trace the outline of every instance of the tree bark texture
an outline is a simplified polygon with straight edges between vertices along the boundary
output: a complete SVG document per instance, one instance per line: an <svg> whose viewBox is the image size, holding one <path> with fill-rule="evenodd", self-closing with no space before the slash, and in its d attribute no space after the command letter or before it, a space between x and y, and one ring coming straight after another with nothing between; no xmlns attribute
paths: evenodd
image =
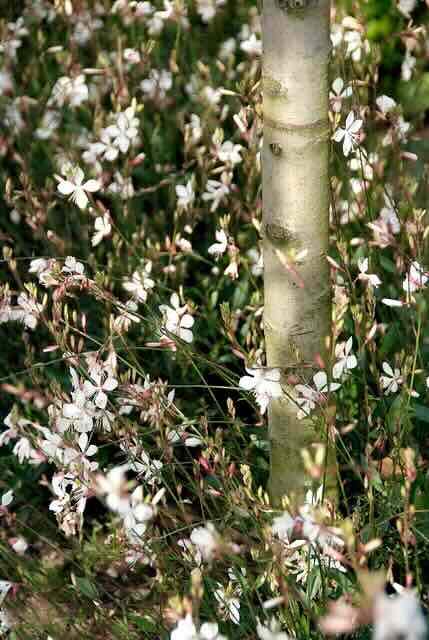
<svg viewBox="0 0 429 640"><path fill-rule="evenodd" d="M330 0L263 0L263 80L264 114L263 180L264 283L265 293L264 325L268 366L282 368L285 394L278 400L272 400L269 412L270 439L272 444L270 488L273 504L279 504L283 495L293 492L301 495L306 484L301 450L316 440L310 419L297 420L292 388L285 383L286 375L295 373L307 380L311 379L316 355L324 352L325 340L330 333L330 294L329 271L327 259L329 224L329 166L328 73L330 50Z"/></svg>

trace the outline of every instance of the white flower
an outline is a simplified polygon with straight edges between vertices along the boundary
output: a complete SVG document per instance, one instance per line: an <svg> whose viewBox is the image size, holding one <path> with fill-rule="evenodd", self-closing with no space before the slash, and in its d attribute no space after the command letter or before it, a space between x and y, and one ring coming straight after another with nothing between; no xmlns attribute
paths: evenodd
<svg viewBox="0 0 429 640"><path fill-rule="evenodd" d="M398 0L397 6L399 11L406 17L408 18L410 17L410 13L414 10L415 6L416 6L417 0Z"/></svg>
<svg viewBox="0 0 429 640"><path fill-rule="evenodd" d="M345 128L339 127L335 132L333 138L334 141L339 142L343 141L343 153L346 158L359 142L358 133L362 127L363 121L360 119L355 119L355 115L353 111L351 111L346 118Z"/></svg>
<svg viewBox="0 0 429 640"><path fill-rule="evenodd" d="M106 213L102 216L97 217L94 223L95 232L92 238L91 242L92 246L96 246L100 243L102 239L110 234L112 229L109 217Z"/></svg>
<svg viewBox="0 0 429 640"><path fill-rule="evenodd" d="M210 562L220 545L220 540L219 535L214 526L210 521L203 527L198 527L193 530L190 536L190 540L197 548L203 558L206 562Z"/></svg>
<svg viewBox="0 0 429 640"><path fill-rule="evenodd" d="M295 523L295 519L286 511L282 515L274 518L273 523L271 529L273 534L277 535L281 541L289 542L290 534L294 527Z"/></svg>
<svg viewBox="0 0 429 640"><path fill-rule="evenodd" d="M221 146L217 152L218 157L221 162L228 162L234 165L239 164L242 160L240 153L243 147L239 144L235 144L231 141L225 141Z"/></svg>
<svg viewBox="0 0 429 640"><path fill-rule="evenodd" d="M424 640L426 637L427 627L426 622L419 603L413 591L408 590L404 590L399 595L389 596L385 593L381 593L376 596L374 610L374 625L373 640L392 640L395 638L400 638L404 640Z"/></svg>
<svg viewBox="0 0 429 640"><path fill-rule="evenodd" d="M87 101L89 96L89 92L84 74L81 74L74 78L71 78L64 76L58 79L52 90L52 94L48 102L48 107L55 103L60 107L64 106L65 102L69 102L72 107L80 106L83 102Z"/></svg>
<svg viewBox="0 0 429 640"><path fill-rule="evenodd" d="M191 133L192 141L195 143L199 142L202 136L203 130L201 126L201 120L199 116L195 114L191 114L191 119L190 123L186 126L190 129Z"/></svg>
<svg viewBox="0 0 429 640"><path fill-rule="evenodd" d="M134 189L132 177L125 178L119 171L116 171L114 175L114 181L110 183L108 189L107 189L109 193L117 194L121 199L126 200L132 198L134 195Z"/></svg>
<svg viewBox="0 0 429 640"><path fill-rule="evenodd" d="M9 541L13 550L19 555L24 555L25 551L27 550L29 545L28 544L24 537L20 536L12 538Z"/></svg>
<svg viewBox="0 0 429 640"><path fill-rule="evenodd" d="M77 431L82 432L87 432L92 430L93 426L93 421L95 414L95 407L93 403L87 400L87 398L82 391L77 391L72 394L73 402L64 404L63 409L63 415L65 419L69 421L70 424L73 424Z"/></svg>
<svg viewBox="0 0 429 640"><path fill-rule="evenodd" d="M246 368L246 372L250 375L241 377L239 381L239 387L251 392L255 395L256 401L260 408L262 414L264 414L271 399L280 398L282 394L282 388L280 383L281 375L280 369L276 368L265 368L260 366L258 367Z"/></svg>
<svg viewBox="0 0 429 640"><path fill-rule="evenodd" d="M332 84L332 90L329 94L329 98L332 108L335 113L340 113L342 108L342 103L343 99L350 97L352 94L352 88L349 86L345 88L343 78L337 77Z"/></svg>
<svg viewBox="0 0 429 640"><path fill-rule="evenodd" d="M93 193L99 190L101 186L99 181L91 179L82 184L84 177L83 171L78 167L77 167L69 173L69 179L65 179L57 175L54 176L59 183L56 187L61 194L70 196L70 200L75 203L81 209L87 208L88 200L87 192Z"/></svg>
<svg viewBox="0 0 429 640"><path fill-rule="evenodd" d="M381 95L383 96L379 96L376 100L376 104L379 110L385 115L391 111L397 106L395 100L386 95Z"/></svg>
<svg viewBox="0 0 429 640"><path fill-rule="evenodd" d="M358 258L358 266L360 273L358 277L360 280L368 282L372 286L376 288L382 283L380 279L377 275L368 273L369 263L368 258Z"/></svg>
<svg viewBox="0 0 429 640"><path fill-rule="evenodd" d="M72 256L68 256L65 261L64 265L61 272L69 273L73 275L84 276L84 265L76 260L76 258Z"/></svg>
<svg viewBox="0 0 429 640"><path fill-rule="evenodd" d="M129 500L129 507L124 516L124 527L131 542L135 544L141 544L141 539L147 528L147 523L154 517L154 511L152 506L143 502L143 489L140 485L132 493Z"/></svg>
<svg viewBox="0 0 429 640"><path fill-rule="evenodd" d="M409 50L407 50L404 57L401 68L401 76L403 80L407 82L411 79L412 73L417 61L415 57L411 54Z"/></svg>
<svg viewBox="0 0 429 640"><path fill-rule="evenodd" d="M250 55L262 55L262 41L256 37L256 36L253 32L248 39L243 41L240 46L241 50Z"/></svg>
<svg viewBox="0 0 429 640"><path fill-rule="evenodd" d="M114 512L124 516L129 512L130 506L129 498L127 490L127 483L125 474L129 467L128 465L123 465L112 468L105 476L100 474L97 478L97 485L98 491L106 496L106 506Z"/></svg>
<svg viewBox="0 0 429 640"><path fill-rule="evenodd" d="M114 146L118 147L121 152L126 154L130 146L137 137L138 133L139 120L135 115L135 108L130 105L124 112L120 112L116 117L116 123L107 127L105 131L112 139Z"/></svg>
<svg viewBox="0 0 429 640"><path fill-rule="evenodd" d="M251 273L256 277L261 276L263 273L264 264L263 257L263 252L260 253L256 248L252 248L247 251L247 256L251 264Z"/></svg>
<svg viewBox="0 0 429 640"><path fill-rule="evenodd" d="M132 280L126 280L123 285L123 288L134 296L139 302L145 303L148 295L148 291L155 286L155 282L150 276L152 269L152 261L147 261L142 272L135 271L132 276Z"/></svg>
<svg viewBox="0 0 429 640"><path fill-rule="evenodd" d="M59 126L61 118L58 112L49 109L44 113L40 127L36 129L35 134L36 137L41 140L45 140L50 138Z"/></svg>
<svg viewBox="0 0 429 640"><path fill-rule="evenodd" d="M221 613L225 619L230 621L238 625L240 621L240 602L239 598L233 596L228 594L220 584L219 587L214 591L214 595L219 604L219 608Z"/></svg>
<svg viewBox="0 0 429 640"><path fill-rule="evenodd" d="M400 369L396 368L393 371L392 368L388 362L383 362L382 367L386 375L384 376L380 376L380 382L384 391L385 395L398 391L398 387L403 383L403 379L401 375Z"/></svg>
<svg viewBox="0 0 429 640"><path fill-rule="evenodd" d="M135 49L129 48L125 48L123 52L124 61L125 60L131 64L135 64L140 62L141 58L140 53Z"/></svg>
<svg viewBox="0 0 429 640"><path fill-rule="evenodd" d="M195 626L190 613L188 613L185 618L180 619L177 624L176 628L172 631L170 636L170 640L199 640L197 630Z"/></svg>
<svg viewBox="0 0 429 640"><path fill-rule="evenodd" d="M221 230L215 232L215 237L217 242L211 245L208 249L208 253L217 257L221 255L226 251L227 247L227 237L225 232L222 228Z"/></svg>
<svg viewBox="0 0 429 640"><path fill-rule="evenodd" d="M203 193L202 198L205 201L212 201L210 212L216 211L220 203L225 196L229 194L230 190L228 186L223 183L212 179L208 179L206 186L206 191Z"/></svg>
<svg viewBox="0 0 429 640"><path fill-rule="evenodd" d="M351 56L352 60L356 62L360 62L361 58L363 46L361 34L357 31L349 30L344 35L344 41L347 45L346 54L347 57Z"/></svg>
<svg viewBox="0 0 429 640"><path fill-rule="evenodd" d="M353 345L352 336L345 343L341 343L336 345L335 350L335 354L336 358L339 358L339 361L334 364L333 369L333 379L339 379L346 373L357 366L357 360L355 356L351 352Z"/></svg>
<svg viewBox="0 0 429 640"><path fill-rule="evenodd" d="M191 329L194 324L194 319L190 314L186 313L188 308L187 305L180 307L180 300L177 293L173 293L170 299L171 307L167 305L160 305L159 308L164 317L165 328L168 332L176 335L187 343L191 343L193 340L193 334Z"/></svg>
<svg viewBox="0 0 429 640"><path fill-rule="evenodd" d="M191 207L193 203L195 198L195 194L192 182L192 180L189 180L186 185L177 185L175 189L178 200L178 205L181 209L186 210Z"/></svg>
<svg viewBox="0 0 429 640"><path fill-rule="evenodd" d="M35 298L26 293L21 293L17 299L17 319L21 320L26 327L33 329L37 326L38 320L43 310L43 305L37 302Z"/></svg>
<svg viewBox="0 0 429 640"><path fill-rule="evenodd" d="M421 265L417 261L413 261L411 265L408 273L406 277L403 282L403 290L409 294L414 292L425 286L428 280L428 275L423 269Z"/></svg>
<svg viewBox="0 0 429 640"><path fill-rule="evenodd" d="M9 506L12 502L14 498L13 491L14 490L8 490L7 492L2 495L0 502L0 507L4 508Z"/></svg>
<svg viewBox="0 0 429 640"><path fill-rule="evenodd" d="M197 11L201 18L203 22L208 23L213 19L216 14L217 7L225 5L226 0L197 0Z"/></svg>
<svg viewBox="0 0 429 640"><path fill-rule="evenodd" d="M173 82L171 72L164 70L159 71L153 68L150 72L149 77L141 82L140 86L143 92L151 98L157 97L162 100L166 98L166 92L171 89Z"/></svg>
<svg viewBox="0 0 429 640"><path fill-rule="evenodd" d="M269 627L262 625L258 618L256 630L260 640L291 640L290 636L288 636L285 632L281 632L279 622L273 618L270 622Z"/></svg>
<svg viewBox="0 0 429 640"><path fill-rule="evenodd" d="M387 306L392 307L402 307L404 304L404 302L400 300L385 298L384 298L380 301Z"/></svg>
<svg viewBox="0 0 429 640"><path fill-rule="evenodd" d="M96 370L90 371L90 380L85 380L83 387L83 392L86 398L92 398L97 407L103 409L107 406L108 397L105 392L110 392L117 388L118 384L116 379L108 375L105 377L102 372ZM103 377L105 378L103 382Z"/></svg>
<svg viewBox="0 0 429 640"><path fill-rule="evenodd" d="M320 371L313 376L313 383L316 388L313 388L308 385L299 384L295 386L295 390L298 394L295 401L299 408L297 415L298 419L301 419L307 416L315 409L318 404L322 404L325 400L325 395L326 393L335 391L341 387L341 384L337 383L327 383L327 375L325 371Z"/></svg>

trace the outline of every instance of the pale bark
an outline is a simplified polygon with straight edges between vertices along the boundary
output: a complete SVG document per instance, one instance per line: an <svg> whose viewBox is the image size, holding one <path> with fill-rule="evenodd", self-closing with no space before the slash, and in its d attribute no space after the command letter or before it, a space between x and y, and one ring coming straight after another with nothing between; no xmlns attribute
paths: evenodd
<svg viewBox="0 0 429 640"><path fill-rule="evenodd" d="M284 381L292 371L309 380L314 373L316 355L324 352L325 340L330 332L330 293L328 264L329 186L328 162L329 152L328 95L328 69L330 50L329 24L330 0L263 0L263 79L264 113L263 184L264 275L265 299L264 321L268 367L281 367ZM296 492L301 495L305 486L305 477L301 454L302 448L310 445L316 438L310 421L296 419L297 408L287 396L294 392L284 384L286 393L281 399L272 401L269 412L270 439L272 444L270 489L273 502L279 504L282 495ZM287 269L284 264L293 264L294 256L307 252L294 269Z"/></svg>

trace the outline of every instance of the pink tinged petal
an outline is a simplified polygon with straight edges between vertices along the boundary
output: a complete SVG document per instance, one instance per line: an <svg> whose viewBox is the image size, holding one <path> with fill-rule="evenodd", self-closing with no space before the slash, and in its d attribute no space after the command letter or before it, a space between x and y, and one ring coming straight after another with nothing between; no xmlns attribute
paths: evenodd
<svg viewBox="0 0 429 640"><path fill-rule="evenodd" d="M100 189L101 185L99 181L98 180L90 179L84 183L82 187L85 191L94 192L98 191Z"/></svg>
<svg viewBox="0 0 429 640"><path fill-rule="evenodd" d="M68 195L72 194L75 190L75 185L68 181L61 181L57 186L58 191L62 194L64 195Z"/></svg>
<svg viewBox="0 0 429 640"><path fill-rule="evenodd" d="M255 378L248 376L244 376L240 378L239 383L239 387L245 390L249 391L254 389L255 388L256 382Z"/></svg>

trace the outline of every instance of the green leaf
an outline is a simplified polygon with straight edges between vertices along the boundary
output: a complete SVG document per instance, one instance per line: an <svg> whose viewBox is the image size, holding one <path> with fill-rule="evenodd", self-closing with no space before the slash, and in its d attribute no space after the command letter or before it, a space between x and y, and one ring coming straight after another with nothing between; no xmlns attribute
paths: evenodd
<svg viewBox="0 0 429 640"><path fill-rule="evenodd" d="M84 577L75 577L75 582L76 586L81 593L88 598L92 600L99 599L100 596L96 587L90 580Z"/></svg>

